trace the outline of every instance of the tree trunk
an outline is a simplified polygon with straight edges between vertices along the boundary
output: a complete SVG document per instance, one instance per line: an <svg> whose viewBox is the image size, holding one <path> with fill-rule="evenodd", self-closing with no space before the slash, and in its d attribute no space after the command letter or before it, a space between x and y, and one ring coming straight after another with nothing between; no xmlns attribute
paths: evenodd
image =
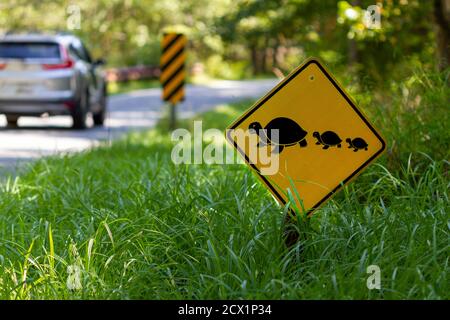
<svg viewBox="0 0 450 320"><path fill-rule="evenodd" d="M450 66L450 0L434 0L434 13L435 21L437 28L437 37L438 59L439 59L438 64L439 69L442 70Z"/></svg>
<svg viewBox="0 0 450 320"><path fill-rule="evenodd" d="M348 48L348 63L350 66L353 65L358 62L358 55L357 44L355 39L349 39ZM351 2L353 6L360 6L360 1L358 0L354 0Z"/></svg>
<svg viewBox="0 0 450 320"><path fill-rule="evenodd" d="M349 65L353 65L358 62L358 55L357 44L355 40L354 39L350 39L349 41L348 52L348 63Z"/></svg>
<svg viewBox="0 0 450 320"><path fill-rule="evenodd" d="M251 54L252 66L253 70L253 74L256 75L259 73L258 55L258 51L255 44L250 47Z"/></svg>
<svg viewBox="0 0 450 320"><path fill-rule="evenodd" d="M278 51L279 45L278 39L276 39L275 42L272 53L272 67L274 67L278 68L279 66L279 59L278 55L279 55Z"/></svg>
<svg viewBox="0 0 450 320"><path fill-rule="evenodd" d="M261 49L260 53L261 59L260 57L261 63L261 73L266 73L267 71L267 48L262 48L264 49Z"/></svg>
<svg viewBox="0 0 450 320"><path fill-rule="evenodd" d="M270 48L270 36L268 35L267 34L264 40L261 59L261 69L262 73L266 74L268 71L268 65L271 63L267 60L269 60L270 54L269 52Z"/></svg>

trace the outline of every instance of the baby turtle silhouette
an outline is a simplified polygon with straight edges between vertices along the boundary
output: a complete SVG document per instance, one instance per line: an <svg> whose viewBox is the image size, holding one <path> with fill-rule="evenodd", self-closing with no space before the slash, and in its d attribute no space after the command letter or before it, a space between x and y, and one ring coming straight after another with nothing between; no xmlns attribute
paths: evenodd
<svg viewBox="0 0 450 320"><path fill-rule="evenodd" d="M350 139L352 138L347 138L346 141L349 145L348 148L353 148L354 150L352 151L356 152L361 149L368 150L368 146L367 142L363 139L359 137L358 138Z"/></svg>
<svg viewBox="0 0 450 320"><path fill-rule="evenodd" d="M341 149L341 144L342 140L335 132L331 131L326 131L321 134L318 132L314 132L313 135L317 140L316 145L323 145L323 149L327 149L331 146L336 146Z"/></svg>
<svg viewBox="0 0 450 320"><path fill-rule="evenodd" d="M258 134L260 140L257 146L260 147L267 145L274 145L275 147L272 151L272 153L280 153L287 146L292 146L298 144L302 147L306 147L307 143L306 138L307 132L301 128L301 126L291 119L283 117L272 119L263 129L259 122L254 122L249 125L249 129ZM278 130L278 137L273 134L272 130Z"/></svg>

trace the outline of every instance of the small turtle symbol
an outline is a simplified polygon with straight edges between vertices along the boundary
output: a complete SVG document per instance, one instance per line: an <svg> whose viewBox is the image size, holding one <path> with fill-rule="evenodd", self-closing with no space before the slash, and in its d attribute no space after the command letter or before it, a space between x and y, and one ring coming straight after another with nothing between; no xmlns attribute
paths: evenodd
<svg viewBox="0 0 450 320"><path fill-rule="evenodd" d="M317 140L316 145L323 145L323 149L327 149L332 146L336 146L341 149L341 144L342 140L335 132L331 131L326 131L321 134L317 131L313 133L313 138L314 136Z"/></svg>
<svg viewBox="0 0 450 320"><path fill-rule="evenodd" d="M254 122L249 125L249 129L253 133L257 133L260 139L260 140L257 146L260 147L267 145L274 145L275 147L272 151L272 153L280 153L287 146L293 146L297 144L301 147L306 147L307 143L306 138L307 132L301 128L301 126L291 119L283 117L272 119L263 129L259 122ZM278 137L274 136L272 130L278 130Z"/></svg>
<svg viewBox="0 0 450 320"><path fill-rule="evenodd" d="M348 148L353 148L354 150L352 151L356 152L361 149L368 150L368 146L367 142L363 139L359 137L358 138L350 139L352 138L347 138L346 141L349 145Z"/></svg>

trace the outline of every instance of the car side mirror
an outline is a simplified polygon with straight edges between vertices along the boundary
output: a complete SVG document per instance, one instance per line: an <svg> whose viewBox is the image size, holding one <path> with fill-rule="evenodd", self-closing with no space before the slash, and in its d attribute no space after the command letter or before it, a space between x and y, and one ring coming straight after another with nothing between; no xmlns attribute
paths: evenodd
<svg viewBox="0 0 450 320"><path fill-rule="evenodd" d="M106 60L102 58L98 58L100 59L95 60L93 64L96 66L102 66L106 64Z"/></svg>

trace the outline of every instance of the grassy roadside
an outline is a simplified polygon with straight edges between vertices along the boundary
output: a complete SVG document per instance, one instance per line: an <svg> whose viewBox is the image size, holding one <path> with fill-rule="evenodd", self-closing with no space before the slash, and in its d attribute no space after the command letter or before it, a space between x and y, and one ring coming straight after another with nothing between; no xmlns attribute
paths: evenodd
<svg viewBox="0 0 450 320"><path fill-rule="evenodd" d="M413 147L430 153L409 152L408 137L402 134L401 125L411 125L409 117L389 120L383 113L370 115L386 135L392 147L386 155L325 206L313 217L305 240L291 250L286 249L281 236L283 211L244 165L173 165L170 156L173 144L160 127L146 133L133 134L109 147L102 147L68 157L41 160L31 167L27 173L1 186L0 197L0 299L174 299L181 298L314 299L327 298L346 299L387 298L448 299L448 256L449 251L448 162L426 142ZM222 129L250 103L246 102L222 107L197 117L204 121L204 126ZM382 290L368 290L366 267L375 264L381 268ZM80 274L80 283L72 281L74 270ZM433 100L443 87L436 87ZM190 129L191 120L181 124ZM445 105L439 99L433 106ZM67 281L76 289L67 289Z"/></svg>

